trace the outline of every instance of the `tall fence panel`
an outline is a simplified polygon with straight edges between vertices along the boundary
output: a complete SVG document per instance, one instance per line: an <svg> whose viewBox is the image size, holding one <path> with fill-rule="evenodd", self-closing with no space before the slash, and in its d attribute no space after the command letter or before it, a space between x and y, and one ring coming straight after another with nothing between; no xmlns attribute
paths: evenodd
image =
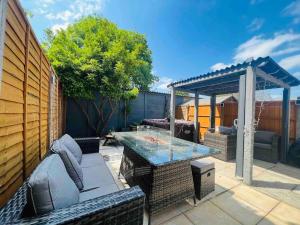
<svg viewBox="0 0 300 225"><path fill-rule="evenodd" d="M0 40L2 40L0 51L1 70L0 97L0 207L8 200L41 160L48 150L49 144L50 131L56 130L51 138L56 138L59 134L59 128L61 125L58 120L53 125L49 124L49 117L53 118L61 113L57 111L49 111L49 101L55 110L60 108L56 105L60 102L59 96L59 92L51 99L49 95L51 76L57 77L51 70L50 65L42 50L20 5L17 0L11 0L7 1L1 0L0 17L3 19L0 32L2 32ZM54 85L54 89L58 91L58 80Z"/></svg>
<svg viewBox="0 0 300 225"><path fill-rule="evenodd" d="M262 106L261 102L256 102L256 120L260 119L259 120L257 130L263 130L272 131L281 136L281 128L282 106L282 101L265 101ZM234 121L238 116L238 103L234 102L226 102L223 104L218 104L216 107L216 115L215 119L216 123L216 126L233 126ZM199 138L203 139L205 133L209 127L210 123L210 105L199 105L199 115L198 119L199 123ZM297 109L295 101L290 101L290 140L296 140L296 135L297 113ZM176 110L176 119L184 119L190 121L194 121L194 106L178 106Z"/></svg>

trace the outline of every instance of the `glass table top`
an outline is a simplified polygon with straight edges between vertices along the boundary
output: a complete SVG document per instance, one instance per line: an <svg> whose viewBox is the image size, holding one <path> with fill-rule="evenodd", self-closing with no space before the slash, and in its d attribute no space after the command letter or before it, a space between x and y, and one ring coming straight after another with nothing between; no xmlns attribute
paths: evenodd
<svg viewBox="0 0 300 225"><path fill-rule="evenodd" d="M152 164L155 165L161 165L181 160L191 160L205 157L219 153L220 151L216 149L177 138L171 136L170 131L165 130L161 129L138 129L137 131L125 132L113 132L112 135L120 142L136 152L137 153Z"/></svg>

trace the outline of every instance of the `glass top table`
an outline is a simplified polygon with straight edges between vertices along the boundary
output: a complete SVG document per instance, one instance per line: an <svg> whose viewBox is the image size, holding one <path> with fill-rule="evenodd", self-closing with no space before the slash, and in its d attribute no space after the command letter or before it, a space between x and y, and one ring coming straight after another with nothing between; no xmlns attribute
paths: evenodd
<svg viewBox="0 0 300 225"><path fill-rule="evenodd" d="M137 131L125 132L113 132L112 134L117 140L131 149L148 161L150 164L158 166L161 165L176 162L174 161L191 160L201 158L213 155L219 153L219 150L202 145L191 142L171 136L170 131L161 129L146 128L144 129L138 129Z"/></svg>

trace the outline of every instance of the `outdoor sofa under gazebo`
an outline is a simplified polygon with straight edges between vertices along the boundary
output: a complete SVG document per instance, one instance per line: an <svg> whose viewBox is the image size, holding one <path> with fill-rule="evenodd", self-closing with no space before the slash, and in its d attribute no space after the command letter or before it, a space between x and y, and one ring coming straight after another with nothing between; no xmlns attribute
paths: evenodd
<svg viewBox="0 0 300 225"><path fill-rule="evenodd" d="M210 96L211 100L211 106L210 127L215 129L215 114L216 96L218 95L239 92L238 121L236 160L236 177L244 177L244 182L248 184L252 183L253 152L255 125L255 91L260 90L278 88L283 88L282 119L282 130L280 160L286 163L289 146L289 134L290 108L289 104L290 98L290 88L299 85L300 81L289 73L275 62L272 58L268 57L263 58L253 59L248 60L243 63L205 74L169 84L168 86L171 90L171 99L170 110L171 114L170 125L171 132L174 136L175 126L175 98L176 90L195 94L194 129L194 141L198 143L198 134L199 130L198 117L198 97L200 94Z"/></svg>

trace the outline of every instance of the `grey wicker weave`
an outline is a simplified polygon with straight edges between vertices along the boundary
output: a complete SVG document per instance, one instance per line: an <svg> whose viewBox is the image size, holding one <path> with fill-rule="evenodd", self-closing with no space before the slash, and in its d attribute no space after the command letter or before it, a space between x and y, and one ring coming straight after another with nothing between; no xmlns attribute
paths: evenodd
<svg viewBox="0 0 300 225"><path fill-rule="evenodd" d="M149 213L150 217L164 209L180 202L190 197L195 197L193 180L190 162L190 160L178 161L158 166L151 165L147 160L140 156L134 151L125 146L121 163L120 172L124 177L129 185L139 185L146 195L146 207Z"/></svg>
<svg viewBox="0 0 300 225"><path fill-rule="evenodd" d="M221 151L220 154L217 154L212 157L214 157L223 161L228 161L236 158L236 141L237 137L236 134L229 134L231 135L216 133L206 132L204 136L204 145L215 148Z"/></svg>
<svg viewBox="0 0 300 225"><path fill-rule="evenodd" d="M117 225L143 225L144 205L145 195L141 189L137 186L127 189L119 191L103 196L76 204L67 208L55 210L47 214L39 216L28 217L27 206L28 208L26 195L27 191L26 181L10 201L2 208L0 210L0 224L24 224L28 225L39 224L91 224L108 225L112 224ZM88 138L86 139L80 139L79 144L82 148L84 154L87 150L90 154L92 151L91 147L94 146L93 152L97 152L99 148L99 139Z"/></svg>

